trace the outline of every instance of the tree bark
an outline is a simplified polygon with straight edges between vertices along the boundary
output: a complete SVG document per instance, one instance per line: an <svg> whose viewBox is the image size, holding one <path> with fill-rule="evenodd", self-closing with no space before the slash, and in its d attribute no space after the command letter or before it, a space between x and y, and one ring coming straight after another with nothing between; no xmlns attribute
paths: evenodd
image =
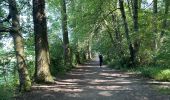
<svg viewBox="0 0 170 100"><path fill-rule="evenodd" d="M170 2L169 0L164 0L165 6L164 18L162 24L162 29L159 40L158 43L159 41L158 46L158 48L159 50L163 42L164 38L163 39L165 32L165 31L167 28L167 20L169 12L169 8L170 4L169 6Z"/></svg>
<svg viewBox="0 0 170 100"><path fill-rule="evenodd" d="M162 38L165 32L164 30L167 28L167 18L169 17L167 17L169 13L169 11L170 1L168 0L163 1L165 2L165 10L164 15L165 17L162 24L162 29L160 38Z"/></svg>
<svg viewBox="0 0 170 100"><path fill-rule="evenodd" d="M91 39L88 40L87 50L88 50L88 60L91 60L92 59L92 54L91 54ZM90 36L90 38L93 38ZM91 34L90 34L91 35Z"/></svg>
<svg viewBox="0 0 170 100"><path fill-rule="evenodd" d="M62 29L63 35L64 49L64 62L65 66L69 68L70 67L72 66L71 63L70 51L69 42L68 34L67 23L67 15L66 8L66 4L65 0L60 0L61 6L61 15Z"/></svg>
<svg viewBox="0 0 170 100"><path fill-rule="evenodd" d="M33 0L33 16L34 26L35 42L35 56L36 54L35 61L35 81L39 83L49 83L53 82L53 79L50 72L50 67L49 50L48 40L47 31L47 24L45 12L45 0Z"/></svg>
<svg viewBox="0 0 170 100"><path fill-rule="evenodd" d="M133 19L134 27L134 31L137 32L138 32L138 28L139 30L138 25L138 0L134 0L133 2L134 2L133 6L134 5L133 9L134 7L133 12L133 17L134 21Z"/></svg>
<svg viewBox="0 0 170 100"><path fill-rule="evenodd" d="M138 37L135 37L135 40L133 44L134 45L134 49L133 53L134 51L134 55L135 59L134 57L135 61L136 64L137 60L137 55L139 50L140 44L139 32L137 31L139 31L138 18L138 17L139 3L137 3L141 0L137 1L139 0L133 0L133 18L134 32L134 33L139 35L135 35Z"/></svg>
<svg viewBox="0 0 170 100"><path fill-rule="evenodd" d="M157 8L157 3L158 1L157 0L153 0L153 25L154 39L154 49L156 52L158 47L157 40L157 17L158 9L157 11L158 6Z"/></svg>
<svg viewBox="0 0 170 100"><path fill-rule="evenodd" d="M23 38L20 30L21 28L20 26L19 15L17 7L16 2L15 0L8 0L9 6L9 14L11 15L12 21L12 28L16 29L15 30L10 32L11 36L12 35L14 42L14 46L16 54L17 63L17 67L19 75L20 88L18 89L21 91L29 91L31 88L31 82L28 72L25 59L24 51Z"/></svg>
<svg viewBox="0 0 170 100"><path fill-rule="evenodd" d="M134 56L134 51L131 41L129 34L129 31L126 17L123 3L123 0L119 0L119 3L121 14L123 21L125 32L126 38L128 43L130 55L130 59L133 66L134 64L135 56L134 58L135 54Z"/></svg>
<svg viewBox="0 0 170 100"><path fill-rule="evenodd" d="M133 4L132 0L127 0L129 13L130 17L133 17L131 7L131 5L133 10Z"/></svg>

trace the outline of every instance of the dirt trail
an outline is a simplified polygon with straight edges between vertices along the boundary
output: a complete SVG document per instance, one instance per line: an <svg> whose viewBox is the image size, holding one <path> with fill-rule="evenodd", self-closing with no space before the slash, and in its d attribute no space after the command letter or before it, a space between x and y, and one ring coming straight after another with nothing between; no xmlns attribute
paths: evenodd
<svg viewBox="0 0 170 100"><path fill-rule="evenodd" d="M104 66L101 69L98 65L96 61L94 61L81 66L80 66L69 73L62 77L58 78L57 77L56 84L50 85L34 85L32 91L23 95L22 97L18 97L17 100L170 100L170 95L168 95L162 94L155 90L154 86L160 86L160 84L147 81L138 77L136 77L132 74L114 70L112 70Z"/></svg>

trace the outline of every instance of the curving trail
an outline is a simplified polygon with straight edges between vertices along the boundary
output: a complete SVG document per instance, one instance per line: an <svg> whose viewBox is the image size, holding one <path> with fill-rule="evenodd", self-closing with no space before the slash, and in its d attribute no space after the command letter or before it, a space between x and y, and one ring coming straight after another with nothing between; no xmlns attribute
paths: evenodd
<svg viewBox="0 0 170 100"><path fill-rule="evenodd" d="M50 85L34 85L32 91L28 93L26 93L22 96L15 99L20 100L170 100L170 95L167 95L159 93L155 88L157 86L165 85L169 86L169 83L163 84L158 82L148 81L144 79L141 79L130 73L121 72L121 71L112 70L104 66L101 69L98 65L98 62L94 61L90 62L80 66L64 76L56 79L56 84Z"/></svg>

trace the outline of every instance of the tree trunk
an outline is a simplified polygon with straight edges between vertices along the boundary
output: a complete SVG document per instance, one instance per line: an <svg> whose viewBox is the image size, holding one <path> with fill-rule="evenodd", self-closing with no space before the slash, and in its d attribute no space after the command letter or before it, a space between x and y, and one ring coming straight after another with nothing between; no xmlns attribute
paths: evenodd
<svg viewBox="0 0 170 100"><path fill-rule="evenodd" d="M134 0L133 2L134 2L133 6L134 4L133 11L133 16L134 30L136 32L138 32L138 0Z"/></svg>
<svg viewBox="0 0 170 100"><path fill-rule="evenodd" d="M130 17L133 17L131 7L131 5L133 10L133 4L132 0L127 0L129 13Z"/></svg>
<svg viewBox="0 0 170 100"><path fill-rule="evenodd" d="M130 55L130 57L132 65L134 65L135 55L134 56L134 51L131 41L129 34L129 31L127 22L124 8L123 1L124 0L119 0L119 3L121 14L123 21L125 32L126 38L128 43Z"/></svg>
<svg viewBox="0 0 170 100"><path fill-rule="evenodd" d="M70 55L69 40L68 36L67 21L67 17L66 8L66 4L65 0L61 0L60 4L61 2L61 15L62 19L61 17L62 27L63 36L64 48L64 63L66 67L70 68L71 66L71 59Z"/></svg>
<svg viewBox="0 0 170 100"><path fill-rule="evenodd" d="M20 29L21 29L19 20L19 16L17 8L16 1L14 0L8 0L9 6L9 14L11 15L12 21L12 27L14 30L9 33L12 35L14 41L14 45L15 49L17 62L19 77L20 87L20 91L29 91L31 88L31 82L28 72L25 60L24 50L23 39Z"/></svg>
<svg viewBox="0 0 170 100"><path fill-rule="evenodd" d="M39 83L44 83L53 82L53 79L51 75L49 66L50 64L49 54L49 50L47 34L47 25L45 11L44 13L45 7L45 0L33 0L33 16L34 26L35 42L35 56L36 54L35 61L36 61L35 64L35 81Z"/></svg>
<svg viewBox="0 0 170 100"><path fill-rule="evenodd" d="M163 1L165 2L165 11L164 15L165 17L162 24L162 29L160 38L162 38L165 32L164 30L167 28L167 20L169 12L169 7L170 1L168 0Z"/></svg>
<svg viewBox="0 0 170 100"><path fill-rule="evenodd" d="M92 59L91 48L91 40L90 38L88 41L88 47L87 45L88 53L88 60L91 60ZM91 36L89 37L91 38ZM91 34L90 33L90 35L91 35Z"/></svg>
<svg viewBox="0 0 170 100"><path fill-rule="evenodd" d="M134 49L133 53L134 51L134 55L135 59L134 57L135 60L135 64L137 61L137 54L139 50L140 44L140 39L139 34L138 30L139 32L138 19L138 15L139 5L138 7L139 3L138 5L138 0L133 0L133 21L134 29L134 33L138 35L135 35L138 37L135 37L135 40L133 44L134 45Z"/></svg>
<svg viewBox="0 0 170 100"><path fill-rule="evenodd" d="M163 37L165 33L165 31L167 28L167 20L169 12L169 7L170 1L168 0L163 1L165 2L165 7L164 18L162 24L162 29L159 40L158 43L159 41L158 45L159 44L158 46L159 50L161 46L163 41Z"/></svg>
<svg viewBox="0 0 170 100"><path fill-rule="evenodd" d="M157 0L153 0L153 25L154 39L154 49L156 52L158 47L156 46L158 46L157 41L157 32L158 34L157 29L157 17L158 9L157 11L158 6L157 8L157 3L158 1Z"/></svg>
<svg viewBox="0 0 170 100"><path fill-rule="evenodd" d="M76 60L77 64L81 64L80 58L81 60L80 55L80 53L78 52L76 52L75 57L76 55Z"/></svg>

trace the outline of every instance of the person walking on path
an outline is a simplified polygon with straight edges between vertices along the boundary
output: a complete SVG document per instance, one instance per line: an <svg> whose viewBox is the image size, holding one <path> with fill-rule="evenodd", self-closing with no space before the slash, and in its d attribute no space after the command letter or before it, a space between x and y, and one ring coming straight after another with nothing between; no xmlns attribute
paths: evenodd
<svg viewBox="0 0 170 100"><path fill-rule="evenodd" d="M103 62L103 57L100 53L99 57L100 67L102 66Z"/></svg>

